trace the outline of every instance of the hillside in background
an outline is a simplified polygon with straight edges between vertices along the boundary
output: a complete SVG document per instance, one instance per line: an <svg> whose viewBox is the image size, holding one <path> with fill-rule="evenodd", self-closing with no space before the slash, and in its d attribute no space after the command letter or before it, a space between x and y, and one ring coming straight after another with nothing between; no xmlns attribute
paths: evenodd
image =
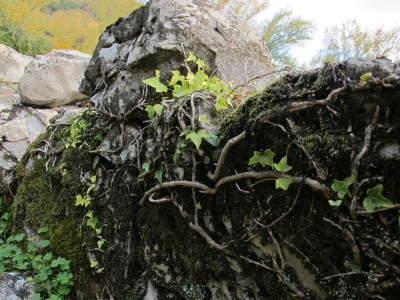
<svg viewBox="0 0 400 300"><path fill-rule="evenodd" d="M100 33L109 25L113 23L120 17L128 14L141 5L139 2L132 0L120 0L116 1L100 0L37 0L33 1L19 0L0 0L0 42L9 46L24 54L34 55L43 53L55 48L62 49L74 49L91 54L96 46Z"/></svg>

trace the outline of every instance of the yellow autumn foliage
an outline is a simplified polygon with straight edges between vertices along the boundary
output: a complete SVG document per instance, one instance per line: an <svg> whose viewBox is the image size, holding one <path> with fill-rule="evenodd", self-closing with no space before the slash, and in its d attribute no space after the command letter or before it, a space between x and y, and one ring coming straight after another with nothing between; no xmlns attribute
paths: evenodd
<svg viewBox="0 0 400 300"><path fill-rule="evenodd" d="M98 37L106 27L116 21L118 18L128 14L141 5L141 4L133 0L120 0L116 1L102 0L35 0L31 1L23 0L0 0L0 24L2 18L6 19L16 28L18 28L33 38L42 40L49 44L51 48L75 49L87 53L92 53L98 41Z"/></svg>

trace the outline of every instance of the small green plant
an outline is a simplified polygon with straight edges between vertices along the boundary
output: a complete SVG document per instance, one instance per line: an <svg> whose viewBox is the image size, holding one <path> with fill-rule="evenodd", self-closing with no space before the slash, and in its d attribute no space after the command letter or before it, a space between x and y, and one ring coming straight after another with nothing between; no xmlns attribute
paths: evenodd
<svg viewBox="0 0 400 300"><path fill-rule="evenodd" d="M334 178L334 183L331 185L331 189L335 192L336 192L339 199L333 200L328 200L328 203L332 206L340 206L343 200L343 199L346 195L350 197L351 197L351 192L347 189L353 184L354 178L355 177L351 176L345 179L346 180L340 181Z"/></svg>
<svg viewBox="0 0 400 300"><path fill-rule="evenodd" d="M363 202L363 206L366 211L371 213L377 208L381 207L388 208L392 208L396 206L388 199L381 194L384 187L380 184L372 188L367 190L367 197L364 198ZM354 183L354 178L355 177L351 176L342 181L340 181L335 179L333 184L331 185L331 189L336 192L339 199L333 200L329 200L329 204L332 206L340 206L345 196L351 197L352 195L349 190L349 187Z"/></svg>
<svg viewBox="0 0 400 300"><path fill-rule="evenodd" d="M99 225L99 221L97 217L95 217L92 210L88 210L85 215L86 225L94 231L96 235L97 239L97 245L98 249L101 249L105 241L101 234L103 229L97 225ZM76 195L75 206L82 206L87 209L91 204L92 197L90 195L91 191L95 188L97 179L96 175L90 176L90 183L86 192L83 196L80 194ZM92 268L97 268L98 262L93 258L90 264ZM95 163L94 166L95 169Z"/></svg>
<svg viewBox="0 0 400 300"><path fill-rule="evenodd" d="M182 75L179 70L171 71L173 75L168 84L163 84L160 80L160 71L156 70L155 77L149 78L142 82L154 88L157 93L163 93L171 91L174 99L183 97L197 91L203 90L214 94L216 99L214 107L219 111L227 108L233 104L231 100L235 94L230 90L233 84L232 82L228 85L226 84L220 79L214 76L210 78L205 72L208 68L204 61L196 56L193 52L190 52L185 62L194 62L198 68L196 73L189 71L186 76ZM145 108L152 120L156 112L160 116L162 112L162 107L159 103L153 106L150 105Z"/></svg>
<svg viewBox="0 0 400 300"><path fill-rule="evenodd" d="M35 293L34 300L47 299L61 300L70 293L70 288L73 284L73 276L70 270L70 261L60 257L55 258L52 253L45 250L50 244L50 240L42 239L36 235L28 237L23 233L9 236L7 239L0 239L0 273L9 272L20 272L28 275L28 279L33 285ZM42 234L47 232L49 228L38 228L38 234Z"/></svg>
<svg viewBox="0 0 400 300"><path fill-rule="evenodd" d="M83 140L82 135L91 124L90 122L83 118L82 117L83 113L87 110L82 110L82 111L78 113L75 117L70 120L71 125L70 130L70 136L66 144L66 148L73 147L71 148L76 148L79 144L83 143Z"/></svg>
<svg viewBox="0 0 400 300"><path fill-rule="evenodd" d="M287 164L287 156L282 157L279 163L274 163L274 159L275 153L271 149L267 149L262 152L258 151L254 151L253 156L249 159L248 165L252 166L253 165L260 164L263 168L268 165L277 171L283 174L291 170L293 167ZM293 182L290 176L285 175L276 179L275 184L276 189L280 189L287 190L292 182Z"/></svg>

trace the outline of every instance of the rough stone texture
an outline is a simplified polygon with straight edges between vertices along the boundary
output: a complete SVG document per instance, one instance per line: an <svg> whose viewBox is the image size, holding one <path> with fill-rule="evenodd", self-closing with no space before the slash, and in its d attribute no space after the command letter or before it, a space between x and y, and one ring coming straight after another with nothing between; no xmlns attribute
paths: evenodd
<svg viewBox="0 0 400 300"><path fill-rule="evenodd" d="M21 97L21 104L43 107L54 107L77 102L87 97L78 91L80 82L82 81L84 71L90 59L90 55L72 50L53 50L45 55L37 56L26 68L25 73L19 82L19 89Z"/></svg>
<svg viewBox="0 0 400 300"><path fill-rule="evenodd" d="M154 0L129 15L119 20L102 34L86 71L80 90L87 95L91 95L96 107L115 115L125 115L138 105L139 100L144 96L142 80L153 76L156 69L161 70L161 79L166 81L170 79L172 70L186 71L183 63L182 44L187 52L194 51L197 56L203 59L215 74L226 82L233 80L237 84L243 83L254 77L271 72L272 68L269 54L255 30L238 17L207 5L206 1L160 0ZM253 83L258 87L264 84L273 76L267 76ZM149 93L145 100L151 102L159 100L160 96ZM140 114L141 110L137 109L136 116Z"/></svg>
<svg viewBox="0 0 400 300"><path fill-rule="evenodd" d="M15 188L15 177L13 172L14 168L21 159L31 143L42 133L44 133L52 118L58 116L61 118L58 122L67 122L77 113L78 109L74 106L67 109L37 109L30 107L23 106L18 103L19 95L15 93L14 87L4 85L0 92L0 185L0 194L6 194ZM14 90L14 94L10 93Z"/></svg>
<svg viewBox="0 0 400 300"><path fill-rule="evenodd" d="M0 275L0 298L3 300L29 300L33 299L34 294L33 287L27 283L26 278L22 274L16 273L6 273Z"/></svg>
<svg viewBox="0 0 400 300"><path fill-rule="evenodd" d="M27 56L19 53L13 49L0 43L0 82L6 82L10 83L14 82L14 83L18 82L23 75L25 68L33 59L33 57Z"/></svg>

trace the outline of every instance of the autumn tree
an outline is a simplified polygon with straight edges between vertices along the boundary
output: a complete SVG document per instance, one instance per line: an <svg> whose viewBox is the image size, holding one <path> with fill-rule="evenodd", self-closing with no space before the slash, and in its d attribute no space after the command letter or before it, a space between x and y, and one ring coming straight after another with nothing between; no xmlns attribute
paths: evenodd
<svg viewBox="0 0 400 300"><path fill-rule="evenodd" d="M274 14L271 19L267 20L261 27L261 36L270 52L272 57L273 63L275 68L280 68L283 66L289 66L294 67L298 64L293 56L292 57L291 51L294 46L300 45L305 41L312 39L312 35L315 30L315 25L310 21L304 19L300 16L295 16L292 10L285 8Z"/></svg>
<svg viewBox="0 0 400 300"><path fill-rule="evenodd" d="M344 22L341 26L333 26L325 30L325 35L323 43L323 47L313 59L312 64L317 65L326 62L340 61L348 59L352 57L360 57L367 58L386 57L393 60L397 60L399 58L400 48L400 25L387 30L383 27L380 27L376 29L362 28L355 19Z"/></svg>

